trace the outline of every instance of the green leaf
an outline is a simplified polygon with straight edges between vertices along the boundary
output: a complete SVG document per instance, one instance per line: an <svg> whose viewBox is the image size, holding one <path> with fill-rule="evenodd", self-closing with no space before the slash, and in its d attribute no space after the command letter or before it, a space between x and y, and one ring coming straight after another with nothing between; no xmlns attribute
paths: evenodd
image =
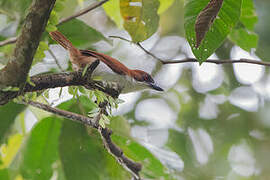
<svg viewBox="0 0 270 180"><path fill-rule="evenodd" d="M4 92L11 91L15 92L20 90L20 88L19 87L15 87L10 86L3 88L0 90Z"/></svg>
<svg viewBox="0 0 270 180"><path fill-rule="evenodd" d="M126 137L130 137L130 134L131 128L128 122L124 117L120 116L116 116L111 118L109 119L111 119L109 127L110 128L113 130L114 134L120 135Z"/></svg>
<svg viewBox="0 0 270 180"><path fill-rule="evenodd" d="M256 48L258 43L258 36L254 31L255 25L258 21L258 18L255 12L255 10L254 5L252 0L243 0L240 19L239 23L239 25L233 29L230 35L230 40L243 49L249 52L251 51L251 48Z"/></svg>
<svg viewBox="0 0 270 180"><path fill-rule="evenodd" d="M227 36L238 21L240 16L242 0L228 0L224 1L216 19L214 21L208 32L206 34L199 48L195 48L196 44L195 26L195 22L197 17L201 10L205 8L209 1L210 0L187 0L185 7L185 29L186 37L196 58L198 59L200 63L204 62L209 56L213 54L218 47L223 43Z"/></svg>
<svg viewBox="0 0 270 180"><path fill-rule="evenodd" d="M131 37L134 42L139 42L143 41L147 39L151 36L157 31L159 23L159 17L157 13L159 5L159 1L157 0L138 0L134 1L126 0L120 0L120 11L122 16L124 20L124 26L125 30L127 30Z"/></svg>
<svg viewBox="0 0 270 180"><path fill-rule="evenodd" d="M75 92L75 87L71 86L68 87L68 92L69 94L74 96Z"/></svg>
<svg viewBox="0 0 270 180"><path fill-rule="evenodd" d="M118 27L118 28L122 28L123 26L123 19L120 12L120 0L111 0L113 1L109 1L104 4L103 3L103 8L106 13L110 18L111 19L115 22Z"/></svg>
<svg viewBox="0 0 270 180"><path fill-rule="evenodd" d="M20 105L13 102L9 102L9 103L3 106L1 106L0 111L0 118L1 116L0 125L0 143L2 143L4 137L6 133L7 133L14 122L16 117L20 112L24 110L25 106L24 105Z"/></svg>
<svg viewBox="0 0 270 180"><path fill-rule="evenodd" d="M107 97L106 94L101 91L97 90L95 90L94 93L95 96L97 101L97 104L99 104L105 101L106 99L107 101Z"/></svg>
<svg viewBox="0 0 270 180"><path fill-rule="evenodd" d="M105 150L101 140L98 133L91 131L91 135L88 135L86 128L82 125L65 119L63 126L60 138L59 153L60 151L60 158L63 165L63 169L65 176L67 180L72 180L76 179L85 180L93 179L98 180L103 180L109 177L114 177L114 179L129 179L126 174L125 170L117 164L116 160Z"/></svg>
<svg viewBox="0 0 270 180"><path fill-rule="evenodd" d="M46 31L48 32L52 32L57 30L57 27L55 25L48 23L48 25L46 27Z"/></svg>
<svg viewBox="0 0 270 180"><path fill-rule="evenodd" d="M57 160L58 156L58 138L60 133L61 125L61 119L54 117L49 117L40 121L32 130L29 139L27 140L25 148L23 154L23 160L20 169L22 175L24 179L33 179L46 180L51 178L53 173L53 163Z"/></svg>
<svg viewBox="0 0 270 180"><path fill-rule="evenodd" d="M173 4L175 0L158 0L160 1L160 5L158 10L158 14L162 14L163 13Z"/></svg>
<svg viewBox="0 0 270 180"><path fill-rule="evenodd" d="M64 120L62 129L61 131L59 149L60 155L60 159L63 166L63 171L67 180L72 180L76 179L85 180L93 179L98 180L102 180L112 176L116 179L129 179L125 171L117 163L109 153L105 150L99 135L96 130L89 130L89 136L85 126L81 124L68 120ZM85 96L79 99L86 111L90 111L92 107L95 108L89 101ZM69 103L75 103L69 107L74 112L78 112L79 110L77 106L76 101L69 101Z"/></svg>
<svg viewBox="0 0 270 180"><path fill-rule="evenodd" d="M106 124L110 124L110 120L106 115L102 114L102 118L104 123Z"/></svg>
<svg viewBox="0 0 270 180"><path fill-rule="evenodd" d="M57 25L59 22L59 18L57 12L53 10L50 15L49 22L49 23L53 25Z"/></svg>
<svg viewBox="0 0 270 180"><path fill-rule="evenodd" d="M99 121L99 125L103 128L107 127L106 126L105 123L103 119L100 119Z"/></svg>
<svg viewBox="0 0 270 180"><path fill-rule="evenodd" d="M249 32L247 29L243 28L234 28L231 33L230 36L230 40L243 49L249 52L251 51L251 48L256 48L258 43L258 36L257 34L253 32Z"/></svg>
<svg viewBox="0 0 270 180"><path fill-rule="evenodd" d="M62 11L65 7L64 3L62 2L64 1L56 1L53 11L54 9L57 13L58 12Z"/></svg>
<svg viewBox="0 0 270 180"><path fill-rule="evenodd" d="M89 179L89 177L102 180L107 178L123 180L130 179L130 176L106 150L105 150L99 135L96 131L89 130L90 136L87 132L85 126L75 122L68 120L64 120L60 138L59 151L61 156L60 158L62 165L62 171L67 179ZM80 96L79 100L86 112L96 112L92 109L96 109L96 105L85 96ZM68 109L74 112L80 112L77 105L77 101L73 99L59 105L59 108L64 109Z"/></svg>
<svg viewBox="0 0 270 180"><path fill-rule="evenodd" d="M49 49L48 43L47 45L47 42L43 41L42 40L39 44L39 45L34 57L34 61L32 65L37 64L35 63L39 62L43 60L44 57L45 59L45 53L43 52ZM30 81L30 78L29 79Z"/></svg>
<svg viewBox="0 0 270 180"><path fill-rule="evenodd" d="M73 44L75 46L79 48L87 48L93 43L97 42L101 40L105 40L106 42L111 43L111 41L103 36L102 34L93 28L89 26L83 22L77 19L74 19L62 24L57 27L59 31L63 33Z"/></svg>
<svg viewBox="0 0 270 180"><path fill-rule="evenodd" d="M31 80L30 76L27 76L26 82L30 84L31 86L35 87L35 85Z"/></svg>
<svg viewBox="0 0 270 180"><path fill-rule="evenodd" d="M255 25L258 21L258 18L255 11L254 4L253 0L243 0L242 5L240 21L248 30L253 31L254 31Z"/></svg>

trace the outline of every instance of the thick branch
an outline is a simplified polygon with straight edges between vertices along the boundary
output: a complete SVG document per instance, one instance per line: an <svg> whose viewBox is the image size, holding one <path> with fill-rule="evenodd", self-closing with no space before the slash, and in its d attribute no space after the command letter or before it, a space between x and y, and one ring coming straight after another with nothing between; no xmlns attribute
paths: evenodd
<svg viewBox="0 0 270 180"><path fill-rule="evenodd" d="M116 38L132 43L136 45L141 49L147 54L153 58L159 61L160 63L165 64L176 64L192 62L199 62L197 59L193 58L187 58L179 60L165 60L158 57L144 48L140 43L135 43L129 40L122 37L116 36L109 36L112 38ZM268 62L261 61L249 59L243 58L237 60L229 59L225 59L221 60L217 59L209 59L204 62L208 63L223 64L243 63L254 64L258 65L269 66L270 68L270 63Z"/></svg>
<svg viewBox="0 0 270 180"><path fill-rule="evenodd" d="M139 163L135 162L124 155L124 154L120 147L119 147L115 144L113 142L111 138L112 131L111 130L107 128L102 128L97 122L96 124L95 118L91 118L67 111L51 107L51 106L36 102L31 101L25 102L27 101L23 101L24 104L28 104L41 109L72 120L89 126L98 130L99 131L103 141L104 145L108 152L112 154L118 162L121 165L131 173L135 179L139 180L140 179L139 172L141 171L142 165Z"/></svg>
<svg viewBox="0 0 270 180"><path fill-rule="evenodd" d="M115 98L119 96L121 89L114 84L110 84L100 81L94 81L90 78L92 73L99 63L99 61L96 61L89 66L85 74L83 75L82 71L70 72L61 73L49 74L44 74L38 75L31 77L31 84L27 82L21 92L1 92L0 90L0 105L2 105L8 102L12 99L27 92L34 92L51 88L61 87L68 86L83 86L88 89L97 89L104 92L109 95ZM111 86L114 85L114 87Z"/></svg>
<svg viewBox="0 0 270 180"><path fill-rule="evenodd" d="M24 25L22 29L21 34L18 38L14 52L13 57L8 63L5 68L0 71L0 87L13 86L22 87L25 82L32 63L33 57L35 53L37 48L43 32L46 26L51 11L55 3L55 0L35 0L32 5L26 18Z"/></svg>
<svg viewBox="0 0 270 180"><path fill-rule="evenodd" d="M71 20L75 18L83 15L97 8L98 7L99 7L106 2L110 0L102 0L104 1L96 2L94 3L84 9L83 9L80 11L66 18L60 20L58 24L56 25L60 25ZM0 41L0 47L6 45L15 43L17 41L17 37L12 37L3 41Z"/></svg>

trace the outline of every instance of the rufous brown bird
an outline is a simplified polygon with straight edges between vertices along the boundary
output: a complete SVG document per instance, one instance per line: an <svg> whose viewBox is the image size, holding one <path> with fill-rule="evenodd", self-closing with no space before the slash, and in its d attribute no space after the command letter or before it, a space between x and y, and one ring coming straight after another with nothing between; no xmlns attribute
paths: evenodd
<svg viewBox="0 0 270 180"><path fill-rule="evenodd" d="M114 82L118 84L121 89L121 93L127 93L141 90L146 89L151 89L159 91L163 91L163 89L156 85L151 75L141 70L132 70L128 68L123 64L117 60L105 54L90 50L80 50L73 46L71 42L59 31L50 32L51 37L67 50L69 51L70 61L71 61L73 70L78 70L95 61L98 59L100 62L99 64L93 72L92 75L101 77L103 81Z"/></svg>

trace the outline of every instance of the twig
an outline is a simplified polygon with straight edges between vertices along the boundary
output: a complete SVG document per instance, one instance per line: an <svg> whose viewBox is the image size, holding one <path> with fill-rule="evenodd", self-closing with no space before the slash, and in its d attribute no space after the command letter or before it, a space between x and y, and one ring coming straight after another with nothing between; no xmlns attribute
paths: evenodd
<svg viewBox="0 0 270 180"><path fill-rule="evenodd" d="M269 66L270 68L270 63L262 61L255 60L243 58L242 58L237 60L229 59L225 59L221 60L215 59L209 59L204 62L208 63L223 64L243 63L254 64L258 65ZM162 64L172 64L181 63L194 62L198 62L198 60L194 58L184 58L186 59L179 60L163 61Z"/></svg>
<svg viewBox="0 0 270 180"><path fill-rule="evenodd" d="M147 50L139 43L135 43L130 40L126 39L122 37L116 36L108 36L112 38L117 38L128 42L136 45L141 49L147 54L157 60L163 64L176 64L192 62L197 62L199 61L195 58L187 58L179 60L165 60L160 58L156 56L152 53ZM252 64L261 65L270 67L270 63L268 62L261 61L249 59L243 58L237 60L229 59L225 59L221 60L217 59L208 59L204 62L208 63L223 64L243 63L245 63Z"/></svg>
<svg viewBox="0 0 270 180"><path fill-rule="evenodd" d="M54 54L51 49L48 49L48 51L53 58L56 64L61 71L64 72L64 70L59 63L58 59L57 58Z"/></svg>
<svg viewBox="0 0 270 180"><path fill-rule="evenodd" d="M15 43L17 41L17 37L12 37L10 38L9 38L5 40L0 42L0 47L6 45Z"/></svg>
<svg viewBox="0 0 270 180"><path fill-rule="evenodd" d="M71 112L63 110L56 108L54 108L48 105L37 102L31 101L27 101L23 100L22 103L26 105L28 104L37 108L42 109L48 112L50 112L57 115L64 117L68 119L70 119L76 122L81 122L79 123L85 124L92 127L97 129L98 128L92 120L91 118L78 114Z"/></svg>
<svg viewBox="0 0 270 180"><path fill-rule="evenodd" d="M75 18L85 14L92 10L93 10L98 7L110 0L104 0L102 1L96 2L92 4L88 7L76 13L75 14L63 19L61 19L57 25L60 25ZM0 47L5 45L15 43L17 41L17 37L12 37L10 38L9 38L3 41L0 41Z"/></svg>
<svg viewBox="0 0 270 180"><path fill-rule="evenodd" d="M93 10L98 7L107 2L108 1L110 0L104 0L102 1L96 2L92 4L88 7L84 9L83 9L80 11L71 16L68 17L61 20L60 21L58 24L59 25L66 22L71 20L75 18L85 14L92 10Z"/></svg>
<svg viewBox="0 0 270 180"><path fill-rule="evenodd" d="M136 162L125 156L123 152L120 147L119 147L114 143L113 142L111 138L112 132L110 129L106 128L102 128L99 124L95 122L95 118L91 118L78 114L52 107L48 105L37 102L31 101L24 101L23 99L22 103L24 104L33 106L46 111L72 120L89 126L98 130L102 138L105 147L109 153L113 155L113 157L117 160L119 164L129 171L136 180L140 180L139 172L140 172L142 168L141 164ZM99 116L100 119L100 115L96 115ZM102 112L104 111L99 111Z"/></svg>

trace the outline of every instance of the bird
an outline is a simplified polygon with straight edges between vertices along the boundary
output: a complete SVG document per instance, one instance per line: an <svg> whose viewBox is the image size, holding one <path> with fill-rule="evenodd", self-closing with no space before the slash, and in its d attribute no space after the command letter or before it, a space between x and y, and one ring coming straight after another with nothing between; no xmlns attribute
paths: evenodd
<svg viewBox="0 0 270 180"><path fill-rule="evenodd" d="M73 71L77 71L98 60L100 61L99 65L95 69L92 74L93 77L101 77L101 80L104 81L117 83L118 87L120 87L121 91L123 94L127 93L134 92L146 89L150 89L158 91L163 91L163 89L157 85L151 75L144 71L136 69L132 70L127 67L119 61L112 57L102 53L91 50L80 50L75 47L61 32L57 30L49 33L52 39L56 41L64 48L68 51Z"/></svg>

